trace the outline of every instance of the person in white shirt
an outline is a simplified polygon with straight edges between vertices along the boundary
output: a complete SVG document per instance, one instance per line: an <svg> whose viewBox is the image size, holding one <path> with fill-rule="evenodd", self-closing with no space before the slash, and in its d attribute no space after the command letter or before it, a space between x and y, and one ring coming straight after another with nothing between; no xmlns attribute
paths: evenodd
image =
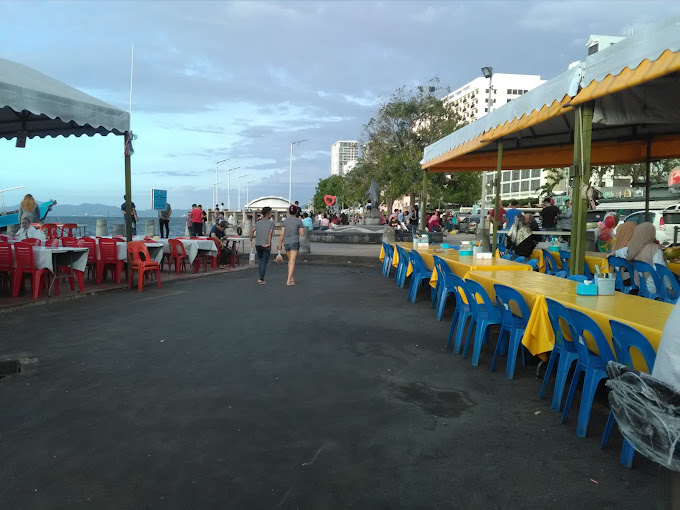
<svg viewBox="0 0 680 510"><path fill-rule="evenodd" d="M625 257L629 262L638 261L645 262L653 267L657 264L667 266L663 251L660 246L656 241L656 230L653 224L649 222L645 222L636 227L628 247L622 248L616 252L617 257L621 255L625 249ZM650 275L646 280L648 292L653 294L657 290L653 279Z"/></svg>
<svg viewBox="0 0 680 510"><path fill-rule="evenodd" d="M21 240L30 238L37 239L41 240L42 242L46 242L46 236L42 231L35 228L31 225L29 219L25 216L21 221L21 227L16 234L17 238Z"/></svg>

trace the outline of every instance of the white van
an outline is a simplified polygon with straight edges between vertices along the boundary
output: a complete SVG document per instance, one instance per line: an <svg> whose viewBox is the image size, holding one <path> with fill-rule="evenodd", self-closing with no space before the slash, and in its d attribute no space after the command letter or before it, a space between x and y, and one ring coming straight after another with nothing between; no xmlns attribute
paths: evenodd
<svg viewBox="0 0 680 510"><path fill-rule="evenodd" d="M676 228L678 231L678 241L680 241L680 204L672 206L662 211L649 210L649 221L655 226L657 239L661 245L667 246L674 243ZM631 221L638 224L646 222L646 215L645 211L637 211L625 217L624 221Z"/></svg>

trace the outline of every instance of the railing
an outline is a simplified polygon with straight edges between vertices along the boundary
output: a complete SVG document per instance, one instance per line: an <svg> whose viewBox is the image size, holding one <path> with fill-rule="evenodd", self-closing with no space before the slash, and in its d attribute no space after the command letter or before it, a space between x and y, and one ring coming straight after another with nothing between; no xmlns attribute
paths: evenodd
<svg viewBox="0 0 680 510"><path fill-rule="evenodd" d="M27 194L27 187L25 186L17 186L19 187L7 188L9 189L0 190L0 206L2 209L2 214L7 214L4 198L4 193L8 191L12 191L20 189L24 189L24 195ZM9 211L12 212L14 211Z"/></svg>

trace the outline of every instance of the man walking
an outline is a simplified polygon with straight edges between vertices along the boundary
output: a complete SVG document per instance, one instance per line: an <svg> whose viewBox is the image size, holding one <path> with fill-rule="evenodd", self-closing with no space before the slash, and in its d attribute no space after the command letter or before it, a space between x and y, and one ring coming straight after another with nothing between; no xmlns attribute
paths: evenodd
<svg viewBox="0 0 680 510"><path fill-rule="evenodd" d="M169 222L172 211L170 204L166 202L166 208L163 210L159 210L158 213L159 224L160 236L162 238L169 238ZM163 234L165 229L165 235Z"/></svg>

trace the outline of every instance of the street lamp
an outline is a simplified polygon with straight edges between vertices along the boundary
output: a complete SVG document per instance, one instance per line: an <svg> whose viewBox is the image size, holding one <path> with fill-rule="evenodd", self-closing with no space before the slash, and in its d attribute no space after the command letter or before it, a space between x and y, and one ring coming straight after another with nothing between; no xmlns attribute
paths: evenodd
<svg viewBox="0 0 680 510"><path fill-rule="evenodd" d="M241 182L243 178L251 176L249 175L251 174L247 174L239 176L239 180L238 185L239 183L238 190L238 210L241 210L240 197L241 199Z"/></svg>
<svg viewBox="0 0 680 510"><path fill-rule="evenodd" d="M246 184L246 206L249 202L249 184L256 182L256 180L251 180L253 181L248 181Z"/></svg>
<svg viewBox="0 0 680 510"><path fill-rule="evenodd" d="M232 172L238 169L243 168L241 167L232 167L234 168L227 169L228 179L228 195L227 206L227 210L230 210L230 176Z"/></svg>
<svg viewBox="0 0 680 510"><path fill-rule="evenodd" d="M482 234L482 246L486 246L488 243L488 231L486 228L486 202L487 180L487 174L483 170L482 175L482 191L480 211L480 222L482 226L481 236ZM492 85L493 69L492 67L483 67L481 69L483 76L489 80L487 115L491 112L492 106L492 93L493 89ZM494 215L498 215L498 212L494 210Z"/></svg>
<svg viewBox="0 0 680 510"><path fill-rule="evenodd" d="M218 169L220 165L229 160L229 158L222 160L216 162L216 173L215 186L215 190L213 198L213 204L218 204L219 201L218 196Z"/></svg>
<svg viewBox="0 0 680 510"><path fill-rule="evenodd" d="M290 147L290 162L289 185L289 193L288 198L289 204L292 204L292 163L293 149L301 144L308 140L304 139L297 141L291 142Z"/></svg>

